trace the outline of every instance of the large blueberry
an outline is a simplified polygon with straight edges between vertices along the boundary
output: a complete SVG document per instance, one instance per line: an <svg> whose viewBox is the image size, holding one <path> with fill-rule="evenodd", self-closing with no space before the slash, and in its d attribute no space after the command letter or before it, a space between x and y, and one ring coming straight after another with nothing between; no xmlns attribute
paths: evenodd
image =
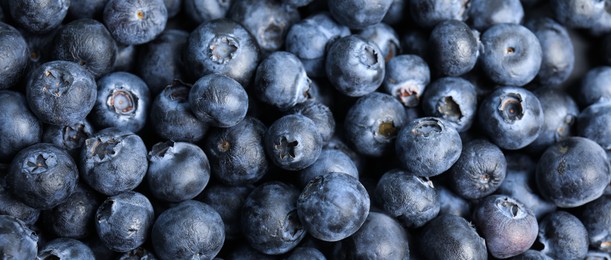
<svg viewBox="0 0 611 260"><path fill-rule="evenodd" d="M254 93L260 100L281 110L286 110L300 103L302 103L307 99L311 81L307 75L303 65L297 56L289 52L277 51L266 57L259 65L256 72Z"/></svg>
<svg viewBox="0 0 611 260"><path fill-rule="evenodd" d="M42 129L42 125L36 117L30 110L23 95L18 92L6 90L0 90L0 137L0 162L9 162L17 152L26 147L32 145L41 141Z"/></svg>
<svg viewBox="0 0 611 260"><path fill-rule="evenodd" d="M582 222L575 216L565 211L557 211L549 214L544 217L539 224L539 231L538 240L543 246L542 252L554 259L583 259L586 255L588 251L588 233Z"/></svg>
<svg viewBox="0 0 611 260"><path fill-rule="evenodd" d="M404 106L411 107L416 107L420 103L420 99L430 81L430 72L428 64L418 55L399 55L394 57L387 62L386 67L385 78L383 84L385 92L397 98Z"/></svg>
<svg viewBox="0 0 611 260"><path fill-rule="evenodd" d="M366 27L380 23L393 2L392 0L332 0L327 1L329 10L334 19L352 29L362 29Z"/></svg>
<svg viewBox="0 0 611 260"><path fill-rule="evenodd" d="M71 0L40 1L36 0L11 0L6 3L8 8L8 12L12 18L14 23L23 28L27 31L33 33L45 33L59 27L66 15L67 15Z"/></svg>
<svg viewBox="0 0 611 260"><path fill-rule="evenodd" d="M146 1L136 0L109 0L106 5L103 14L103 19L104 23L116 41L126 45L131 45L142 44L151 41L156 37L165 29L168 17L167 10L163 0L150 0Z"/></svg>
<svg viewBox="0 0 611 260"><path fill-rule="evenodd" d="M409 259L410 253L407 234L406 230L393 218L381 213L375 212L371 212L363 225L355 234L342 241L342 247L346 247L345 249L350 259L381 259L398 260Z"/></svg>
<svg viewBox="0 0 611 260"><path fill-rule="evenodd" d="M0 22L0 46L10 46L10 48L2 48L0 51L0 65L3 69L0 73L0 78L4 79L0 83L0 89L6 89L14 86L25 74L29 59L30 50L26 41L19 31L10 25Z"/></svg>
<svg viewBox="0 0 611 260"><path fill-rule="evenodd" d="M286 170L294 171L303 169L313 164L318 158L321 152L323 144L322 138L312 120L302 115L293 114L287 115L276 120L267 130L264 139L266 153L276 165Z"/></svg>
<svg viewBox="0 0 611 260"><path fill-rule="evenodd" d="M0 251L4 257L20 259L37 259L37 253L38 249L37 244L39 237L20 220L12 216L0 215Z"/></svg>
<svg viewBox="0 0 611 260"><path fill-rule="evenodd" d="M438 117L444 119L458 130L456 131L463 132L470 129L475 119L477 107L477 91L473 84L466 80L458 77L443 77L432 82L427 88L422 99L422 110L428 116Z"/></svg>
<svg viewBox="0 0 611 260"><path fill-rule="evenodd" d="M437 73L446 76L459 76L472 70L476 64L479 54L479 40L476 33L471 30L468 25L463 22L455 20L449 20L438 23L434 28L430 35L429 42L430 57L432 58L432 64Z"/></svg>
<svg viewBox="0 0 611 260"><path fill-rule="evenodd" d="M503 153L499 147L484 139L474 139L465 144L459 158L450 170L451 177L453 181L451 182L454 189L461 196L468 199L479 199L491 194L501 185L506 175L507 162Z"/></svg>
<svg viewBox="0 0 611 260"><path fill-rule="evenodd" d="M189 105L195 116L201 121L216 127L230 127L234 126L244 119L248 110L248 96L242 85L232 78L219 74L210 74L197 80L193 85L189 93Z"/></svg>
<svg viewBox="0 0 611 260"><path fill-rule="evenodd" d="M474 227L462 217L451 215L441 215L428 223L422 231L418 244L421 252L425 252L427 258L440 260L445 259L456 259L467 260L482 259L480 260L488 259L488 254L485 241L476 231Z"/></svg>

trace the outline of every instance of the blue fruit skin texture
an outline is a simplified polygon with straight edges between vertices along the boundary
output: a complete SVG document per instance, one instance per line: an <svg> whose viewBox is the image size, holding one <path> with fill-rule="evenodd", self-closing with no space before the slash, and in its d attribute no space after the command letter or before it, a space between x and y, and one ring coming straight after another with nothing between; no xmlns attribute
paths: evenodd
<svg viewBox="0 0 611 260"><path fill-rule="evenodd" d="M188 99L191 86L177 81L166 87L157 95L152 103L149 115L155 131L162 138L169 140L191 142L197 142L203 139L209 127L206 123L200 121L193 113Z"/></svg>
<svg viewBox="0 0 611 260"><path fill-rule="evenodd" d="M375 200L378 206L391 216L397 218L404 225L409 228L419 228L437 216L440 210L439 196L431 181L400 170L391 170L383 175L377 184L375 191Z"/></svg>
<svg viewBox="0 0 611 260"><path fill-rule="evenodd" d="M302 115L287 115L277 120L267 129L264 140L266 154L270 157L272 162L282 169L293 171L303 170L313 164L318 158L321 152L323 144L322 138L319 133L313 121Z"/></svg>
<svg viewBox="0 0 611 260"><path fill-rule="evenodd" d="M308 77L301 61L293 54L289 52L279 51L271 54L261 61L256 72L254 93L263 102L271 105L281 110L286 110L298 104L306 101L311 81Z"/></svg>
<svg viewBox="0 0 611 260"><path fill-rule="evenodd" d="M353 29L364 29L365 27L377 24L381 22L393 2L392 0L375 0L371 1L361 0L332 0L327 1L329 10L334 19L340 23Z"/></svg>
<svg viewBox="0 0 611 260"><path fill-rule="evenodd" d="M144 143L140 137L129 131L116 128L107 128L98 132L86 140L81 152L79 168L82 180L96 191L109 196L115 195L135 188L141 183L146 174L148 166L147 154L147 150Z"/></svg>
<svg viewBox="0 0 611 260"><path fill-rule="evenodd" d="M360 31L359 36L363 38L376 44L381 51L386 63L401 52L400 47L399 37L393 28L386 24L382 23L378 23L378 24L367 27Z"/></svg>
<svg viewBox="0 0 611 260"><path fill-rule="evenodd" d="M281 182L269 182L260 185L251 192L246 199L243 205L241 215L241 221L242 231L250 245L257 250L266 254L272 255L276 255L285 253L296 247L305 236L306 232L299 219L296 208L296 204L299 192L296 188Z"/></svg>
<svg viewBox="0 0 611 260"><path fill-rule="evenodd" d="M385 72L385 62L381 52L377 45L358 36L350 35L337 40L328 48L325 64L326 75L334 87L342 94L352 97L358 97L366 95L375 91L383 83Z"/></svg>
<svg viewBox="0 0 611 260"><path fill-rule="evenodd" d="M408 8L413 20L420 26L426 28L432 28L438 23L447 20L452 20L465 21L468 16L468 11L470 7L470 1L460 0L441 1L431 0L406 0L408 4Z"/></svg>
<svg viewBox="0 0 611 260"><path fill-rule="evenodd" d="M234 126L244 119L248 110L248 95L242 86L232 78L218 74L211 74L201 78L194 83L189 93L189 104L194 115L201 121L216 127L230 127Z"/></svg>
<svg viewBox="0 0 611 260"><path fill-rule="evenodd" d="M201 259L211 259L218 254L223 245L225 238L224 225L220 216L213 208L208 205L198 201L188 200L181 203L161 213L157 218L151 232L151 241L155 252L158 257L163 260L172 259L187 259L198 257Z"/></svg>
<svg viewBox="0 0 611 260"><path fill-rule="evenodd" d="M134 132L140 131L145 125L150 104L150 92L148 87L142 79L132 73L118 71L106 75L98 80L97 100L90 116L93 123L99 128L116 127L128 130Z"/></svg>
<svg viewBox="0 0 611 260"><path fill-rule="evenodd" d="M150 229L154 220L154 213L153 208L149 200L144 195L131 191L109 197L101 204L96 213L95 220L95 226L98 235L106 247L117 252L126 252L134 249L142 245L148 238Z"/></svg>
<svg viewBox="0 0 611 260"><path fill-rule="evenodd" d="M26 147L34 144L40 142L42 133L42 125L35 116L29 109L24 96L18 92L6 90L0 90L0 136L3 136L0 140L0 162L9 162L17 152Z"/></svg>
<svg viewBox="0 0 611 260"><path fill-rule="evenodd" d="M190 33L186 48L183 52L183 58L186 67L193 78L197 79L208 74L216 73L228 76L239 82L244 87L248 86L260 60L259 48L256 41L246 29L237 23L227 19L221 19L203 23Z"/></svg>
<svg viewBox="0 0 611 260"><path fill-rule="evenodd" d="M471 217L472 207L470 203L466 200L460 196L454 193L447 187L443 185L435 185L439 195L440 207L439 215L449 214L458 216L470 219Z"/></svg>
<svg viewBox="0 0 611 260"><path fill-rule="evenodd" d="M221 217L224 224L225 236L227 241L234 241L243 237L241 221L242 211L242 207L248 196L254 188L254 185L232 186L218 184L207 186L205 189L197 199L211 206Z"/></svg>
<svg viewBox="0 0 611 260"><path fill-rule="evenodd" d="M573 44L566 28L552 19L548 18L540 18L531 20L524 25L533 32L540 42L542 49L542 61L540 69L536 79L541 86L557 86L566 81L571 74L574 68L575 58L575 54Z"/></svg>
<svg viewBox="0 0 611 260"><path fill-rule="evenodd" d="M142 247L140 247L133 250L124 253L116 260L148 260L157 259L154 254L150 251Z"/></svg>
<svg viewBox="0 0 611 260"><path fill-rule="evenodd" d="M580 219L584 225L588 233L590 247L609 253L611 253L608 246L609 241L611 241L611 196L605 195L598 199L585 205Z"/></svg>
<svg viewBox="0 0 611 260"><path fill-rule="evenodd" d="M455 127L458 132L464 132L470 129L475 119L477 107L477 92L475 87L468 81L458 77L443 77L432 82L427 88L422 99L422 108L425 115L444 119L450 124Z"/></svg>
<svg viewBox="0 0 611 260"><path fill-rule="evenodd" d="M541 105L537 97L531 92L523 88L511 87L500 87L495 90L486 97L484 99L479 106L478 113L479 126L486 136L494 143L501 148L509 150L516 150L525 147L534 141L539 136L543 129L544 120L544 116Z"/></svg>
<svg viewBox="0 0 611 260"><path fill-rule="evenodd" d="M441 174L450 168L458 159L461 153L462 147L462 142L458 132L443 119L431 117L424 117L413 120L404 126L399 133L395 142L395 150L401 166L409 173L417 176L430 177Z"/></svg>
<svg viewBox="0 0 611 260"><path fill-rule="evenodd" d="M13 195L6 182L8 172L0 172L0 215L8 215L17 218L25 223L26 225L31 226L35 224L39 218L40 214L40 210L31 207L21 202L18 198Z"/></svg>
<svg viewBox="0 0 611 260"><path fill-rule="evenodd" d="M375 212L371 212L362 227L353 235L342 242L342 247L346 247L347 253L351 259L394 259L398 260L409 259L409 249L407 233L397 220L382 213Z"/></svg>
<svg viewBox="0 0 611 260"><path fill-rule="evenodd" d="M318 177L308 183L299 196L297 202L297 212L302 224L311 236L320 240L331 242L339 241L352 235L358 231L365 221L369 213L370 205L370 198L362 184L356 179L344 173L329 173Z"/></svg>
<svg viewBox="0 0 611 260"><path fill-rule="evenodd" d="M539 242L543 244L544 248L541 252L554 259L583 259L586 255L588 251L588 234L586 229L580 220L573 215L564 211L556 211L545 216L539 224L539 233L538 238Z"/></svg>
<svg viewBox="0 0 611 260"><path fill-rule="evenodd" d="M81 241L69 238L57 238L46 243L40 250L38 257L42 259L51 258L56 257L60 259L71 259L94 260L95 258L93 251L85 244Z"/></svg>
<svg viewBox="0 0 611 260"><path fill-rule="evenodd" d="M206 155L202 149L193 144L185 142L179 142L168 141L155 144L149 154L149 165L146 176L150 191L153 196L158 199L171 202L177 202L192 199L204 190L210 178L210 165Z"/></svg>
<svg viewBox="0 0 611 260"><path fill-rule="evenodd" d="M109 0L106 5L103 14L103 19L104 23L117 42L127 45L134 45L146 43L152 40L156 37L165 29L168 18L167 10L163 0L151 0L147 1L131 0Z"/></svg>
<svg viewBox="0 0 611 260"><path fill-rule="evenodd" d="M186 46L189 33L185 31L176 29L168 29L163 32L155 39L142 47L138 54L138 64L137 68L138 74L146 83L153 97L159 93L167 86L171 84L176 80L186 80L187 76L182 59L182 51Z"/></svg>
<svg viewBox="0 0 611 260"><path fill-rule="evenodd" d="M86 120L84 120L73 124L64 126L56 125L46 125L42 137L42 142L51 143L67 151L75 158L77 158L83 144L86 139L93 135L94 130L90 123Z"/></svg>
<svg viewBox="0 0 611 260"><path fill-rule="evenodd" d="M551 87L537 88L533 92L539 100L543 110L544 123L543 126L542 131L539 135L526 149L539 153L544 151L551 144L564 140L570 136L572 136L574 131L574 124L578 121L579 109L576 103L571 96L564 92Z"/></svg>
<svg viewBox="0 0 611 260"><path fill-rule="evenodd" d="M79 172L75 163L71 156L64 150L53 145L45 143L39 143L28 147L20 151L11 162L7 183L15 196L21 201L27 205L34 208L43 210L52 208L65 201L74 191L78 182Z"/></svg>
<svg viewBox="0 0 611 260"><path fill-rule="evenodd" d="M25 74L28 64L30 51L25 39L15 28L7 24L0 22L0 46L4 46L0 48L0 66L4 69L0 72L0 76L3 80L0 83L0 89L5 89L13 87Z"/></svg>
<svg viewBox="0 0 611 260"><path fill-rule="evenodd" d="M233 2L238 2L234 0L178 0L174 2L182 2L184 13L188 18L196 24L200 24L206 22L217 19L224 18L226 15Z"/></svg>
<svg viewBox="0 0 611 260"><path fill-rule="evenodd" d="M461 196L468 199L478 199L483 198L495 192L503 182L506 176L507 164L504 154L499 147L484 139L474 139L465 144L459 158L450 170L451 177L453 181L451 182L454 189Z"/></svg>
<svg viewBox="0 0 611 260"><path fill-rule="evenodd" d="M83 120L87 116L94 106L97 95L96 88L96 84L93 75L88 71L76 63L68 61L52 61L43 64L39 67L31 71L26 87L26 99L32 112L38 117L40 121L48 124L61 125L68 125Z"/></svg>
<svg viewBox="0 0 611 260"><path fill-rule="evenodd" d="M555 17L559 22L573 28L591 28L605 13L605 8L606 4L605 1L579 0L569 0L565 1L553 1L551 7Z"/></svg>
<svg viewBox="0 0 611 260"><path fill-rule="evenodd" d="M441 215L431 221L423 228L418 245L421 252L427 252L427 259L459 259L463 260L472 259L479 259L483 260L488 259L488 254L484 238L480 237L473 226L463 218L455 215Z"/></svg>
<svg viewBox="0 0 611 260"><path fill-rule="evenodd" d="M500 85L517 86L523 86L533 80L540 70L543 55L541 45L537 37L528 29L522 25L512 24L498 24L491 27L484 32L481 37L481 42L483 46L483 51L479 57L479 61L485 73L491 80Z"/></svg>
<svg viewBox="0 0 611 260"><path fill-rule="evenodd" d="M472 24L473 28L482 31L496 24L505 23L520 24L524 15L524 8L523 8L520 0L491 1L485 0L472 0L469 10L469 15L472 20Z"/></svg>
<svg viewBox="0 0 611 260"><path fill-rule="evenodd" d="M378 92L374 92L358 99L355 104L350 107L344 121L344 133L348 142L354 147L357 152L368 156L379 157L392 151L393 147L398 131L407 123L408 119L405 109L398 100L387 94Z"/></svg>
<svg viewBox="0 0 611 260"><path fill-rule="evenodd" d="M314 247L305 247L301 246L303 247L298 247L291 251L290 255L288 255L287 260L298 260L302 259L321 260L326 260L326 259L325 255L316 248Z"/></svg>
<svg viewBox="0 0 611 260"><path fill-rule="evenodd" d="M325 60L327 47L337 39L350 35L349 28L336 22L331 17L329 13L324 12L306 18L294 24L287 33L285 44L286 51L290 52L297 56L303 64L308 76L315 77L321 77L325 76Z"/></svg>
<svg viewBox="0 0 611 260"><path fill-rule="evenodd" d="M584 74L578 96L579 102L583 107L585 107L600 101L606 101L611 100L611 82L611 66L601 66L589 70L585 76Z"/></svg>
<svg viewBox="0 0 611 260"><path fill-rule="evenodd" d="M491 195L482 200L474 212L474 222L483 238L486 240L486 244L489 251L494 257L501 258L507 258L521 254L530 248L537 238L539 226L536 218L530 209L520 202L510 197L503 195Z"/></svg>
<svg viewBox="0 0 611 260"><path fill-rule="evenodd" d="M102 16L104 8L108 0L82 0L80 1L70 1L70 5L68 11L67 17L71 18L75 20L82 18L87 18L99 20Z"/></svg>
<svg viewBox="0 0 611 260"><path fill-rule="evenodd" d="M8 11L14 22L20 27L31 33L45 33L59 27L67 14L71 0L42 1L32 0L7 0Z"/></svg>
<svg viewBox="0 0 611 260"><path fill-rule="evenodd" d="M101 203L98 194L85 185L78 185L73 193L62 203L53 208L42 213L43 219L45 224L52 233L59 237L79 239L85 238L95 230L93 225L96 211Z"/></svg>
<svg viewBox="0 0 611 260"><path fill-rule="evenodd" d="M359 178L359 173L353 160L343 152L335 149L324 148L315 163L301 171L299 177L301 186L304 187L312 180L319 176L321 176L331 172L345 173L357 179Z"/></svg>
<svg viewBox="0 0 611 260"><path fill-rule="evenodd" d="M254 117L247 117L236 126L222 129L218 128L213 128L206 138L202 147L209 159L213 176L222 183L229 185L239 185L252 184L258 181L268 172L269 166L269 162L265 153L264 137L267 129L263 123Z"/></svg>
<svg viewBox="0 0 611 260"><path fill-rule="evenodd" d="M475 34L468 25L463 22L455 20L442 21L436 25L431 33L429 40L429 48L432 59L432 66L438 74L449 76L460 76L472 70L477 62L479 54L479 42Z"/></svg>
<svg viewBox="0 0 611 260"><path fill-rule="evenodd" d="M321 136L324 143L327 143L332 137L335 131L335 127L336 125L335 121L334 116L330 108L323 104L319 102L311 100L308 100L303 103L301 103L288 110L288 114L299 114L307 117L312 120L315 124L319 133Z"/></svg>
<svg viewBox="0 0 611 260"><path fill-rule="evenodd" d="M386 65L385 76L383 83L383 87L385 92L395 97L406 107L416 107L420 103L420 99L430 81L430 72L428 64L419 56L406 54L396 56L389 60Z"/></svg>
<svg viewBox="0 0 611 260"><path fill-rule="evenodd" d="M31 230L20 220L12 216L0 215L0 250L4 256L12 256L24 259L37 259L37 255L38 247L37 249L38 236Z"/></svg>
<svg viewBox="0 0 611 260"><path fill-rule="evenodd" d="M537 163L536 180L541 195L546 199L551 201L559 207L569 208L583 205L600 197L611 180L610 168L608 159L604 149L593 141L582 137L571 137L547 148Z"/></svg>

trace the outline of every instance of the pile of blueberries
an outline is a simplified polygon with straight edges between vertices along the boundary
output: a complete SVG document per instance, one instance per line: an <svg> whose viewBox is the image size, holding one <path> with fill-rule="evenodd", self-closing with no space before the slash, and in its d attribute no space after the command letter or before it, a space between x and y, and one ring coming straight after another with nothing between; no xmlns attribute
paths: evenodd
<svg viewBox="0 0 611 260"><path fill-rule="evenodd" d="M506 259L611 259L611 0L1 0L0 5L0 258L7 259Z"/></svg>

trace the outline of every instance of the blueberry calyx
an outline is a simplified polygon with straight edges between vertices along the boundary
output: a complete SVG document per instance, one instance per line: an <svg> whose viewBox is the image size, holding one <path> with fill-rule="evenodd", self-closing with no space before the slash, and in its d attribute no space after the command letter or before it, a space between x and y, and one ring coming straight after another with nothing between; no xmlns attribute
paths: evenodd
<svg viewBox="0 0 611 260"><path fill-rule="evenodd" d="M155 144L152 148L150 153L149 154L150 160L152 161L163 158L164 157L170 153L171 155L175 142L173 141L165 141L167 142L162 142Z"/></svg>
<svg viewBox="0 0 611 260"><path fill-rule="evenodd" d="M44 70L44 76L43 83L44 81L43 90L57 97L62 96L65 92L69 90L72 84L73 78L69 73L63 73L62 71L48 70Z"/></svg>
<svg viewBox="0 0 611 260"><path fill-rule="evenodd" d="M259 38L263 39L263 42L279 42L283 35L283 32L282 28L285 27L280 22L275 19L273 19L271 24L270 25L266 27L262 27L260 33L259 33L261 37Z"/></svg>
<svg viewBox="0 0 611 260"><path fill-rule="evenodd" d="M274 145L274 149L279 152L280 159L284 159L288 157L292 158L296 158L295 151L295 147L299 145L298 141L290 141L285 137L284 136Z"/></svg>
<svg viewBox="0 0 611 260"><path fill-rule="evenodd" d="M359 57L359 61L369 69L375 69L378 65L379 67L378 53L375 48L369 45L364 45L364 46L360 53Z"/></svg>
<svg viewBox="0 0 611 260"><path fill-rule="evenodd" d="M387 138L392 138L396 137L398 130L394 123L394 121L390 120L384 120L378 125L378 129L373 133L376 135L380 135Z"/></svg>
<svg viewBox="0 0 611 260"><path fill-rule="evenodd" d="M501 101L499 106L499 110L503 119L508 123L512 123L516 121L521 119L524 115L524 109L522 104L523 100L522 96L517 93L509 93L506 95L500 97Z"/></svg>
<svg viewBox="0 0 611 260"><path fill-rule="evenodd" d="M220 140L217 147L220 152L227 152L231 147L231 145L229 141L225 140Z"/></svg>
<svg viewBox="0 0 611 260"><path fill-rule="evenodd" d="M463 117L463 115L460 107L458 103L450 96L446 96L440 100L438 105L437 108L438 112L439 112L444 115L444 117L456 122L460 121Z"/></svg>
<svg viewBox="0 0 611 260"><path fill-rule="evenodd" d="M282 231L284 233L282 237L284 241L295 241L300 240L303 236L304 230L299 219L299 217L296 210L292 210L286 216L282 225L283 227Z"/></svg>
<svg viewBox="0 0 611 260"><path fill-rule="evenodd" d="M417 176L416 180L424 186L428 188L433 189L435 188L433 182L427 177Z"/></svg>
<svg viewBox="0 0 611 260"><path fill-rule="evenodd" d="M503 214L504 215L512 219L520 219L526 217L527 215L524 211L519 203L511 198L503 197L504 198L499 198L496 202L496 206Z"/></svg>
<svg viewBox="0 0 611 260"><path fill-rule="evenodd" d="M186 87L172 87L169 94L169 98L173 101L177 101L179 103L184 103L188 102L188 95L190 91L190 89ZM171 85L175 86L177 85L173 84ZM181 83L176 83L179 84Z"/></svg>
<svg viewBox="0 0 611 260"><path fill-rule="evenodd" d="M73 126L65 126L63 130L63 142L66 147L74 148L79 147L82 143L84 139L88 137L87 133L85 131L85 125L80 123Z"/></svg>
<svg viewBox="0 0 611 260"><path fill-rule="evenodd" d="M57 160L54 154L48 153L39 153L29 157L25 160L23 169L24 169L29 173L36 174L40 174L45 172L57 165Z"/></svg>
<svg viewBox="0 0 611 260"><path fill-rule="evenodd" d="M418 105L419 101L419 95L418 91L417 82L413 81L408 81L410 82L407 82L403 85L397 88L395 92L395 95L400 101L404 106L413 107Z"/></svg>
<svg viewBox="0 0 611 260"><path fill-rule="evenodd" d="M419 121L418 123L411 131L413 135L428 137L438 134L444 131L445 126L437 119L433 118L427 118Z"/></svg>
<svg viewBox="0 0 611 260"><path fill-rule="evenodd" d="M137 20L144 20L145 16L144 12L142 10L138 10L135 12L135 16Z"/></svg>
<svg viewBox="0 0 611 260"><path fill-rule="evenodd" d="M88 157L102 161L109 160L110 158L115 156L118 152L120 140L109 138L104 137L100 138L92 138L85 141L87 147L89 147L89 152Z"/></svg>
<svg viewBox="0 0 611 260"><path fill-rule="evenodd" d="M218 64L225 64L232 60L235 56L239 48L239 43L234 37L227 35L219 35L212 39L209 45L210 59L214 62Z"/></svg>
<svg viewBox="0 0 611 260"><path fill-rule="evenodd" d="M137 99L135 95L129 91L125 90L121 88L119 88L112 91L107 100L107 105L113 108L117 114L124 115L134 114L137 109L138 104Z"/></svg>
<svg viewBox="0 0 611 260"><path fill-rule="evenodd" d="M96 220L99 222L107 221L110 216L111 216L113 211L114 201L113 199L109 199L105 201L104 202L100 207L100 209L97 213L96 216Z"/></svg>

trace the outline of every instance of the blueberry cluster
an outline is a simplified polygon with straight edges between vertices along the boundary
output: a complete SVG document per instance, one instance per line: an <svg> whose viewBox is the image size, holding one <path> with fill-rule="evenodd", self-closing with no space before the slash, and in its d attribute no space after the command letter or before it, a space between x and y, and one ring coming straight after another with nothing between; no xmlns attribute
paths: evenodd
<svg viewBox="0 0 611 260"><path fill-rule="evenodd" d="M399 259L611 259L611 0L1 0L0 5L0 258L10 259Z"/></svg>

